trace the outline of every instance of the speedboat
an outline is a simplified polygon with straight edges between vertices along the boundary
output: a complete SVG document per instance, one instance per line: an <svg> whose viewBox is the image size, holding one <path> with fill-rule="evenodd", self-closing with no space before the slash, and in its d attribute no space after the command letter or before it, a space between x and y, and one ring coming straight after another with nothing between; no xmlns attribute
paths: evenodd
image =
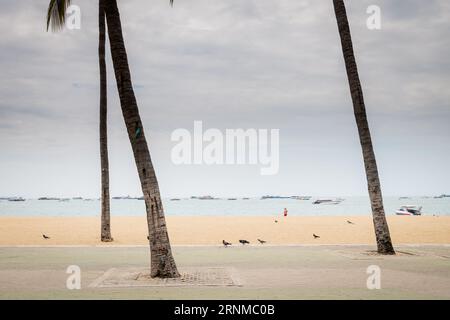
<svg viewBox="0 0 450 320"><path fill-rule="evenodd" d="M345 199L338 198L336 199L318 199L313 202L313 204L323 204L336 205L341 203Z"/></svg>
<svg viewBox="0 0 450 320"><path fill-rule="evenodd" d="M401 206L398 210L395 211L396 215L405 215L410 216L415 215L415 216L423 214L421 213L422 207L420 206L421 207L414 205L403 205L405 206Z"/></svg>

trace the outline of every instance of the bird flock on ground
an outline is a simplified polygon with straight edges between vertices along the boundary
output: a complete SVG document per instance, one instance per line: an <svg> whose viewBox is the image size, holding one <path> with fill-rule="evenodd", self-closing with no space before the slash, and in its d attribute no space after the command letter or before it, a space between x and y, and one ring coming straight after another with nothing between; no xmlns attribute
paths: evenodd
<svg viewBox="0 0 450 320"><path fill-rule="evenodd" d="M245 245L250 244L249 240L241 239L238 241L243 245ZM222 240L222 244L226 247L230 246L233 244L225 240ZM267 243L267 241L258 238L257 241L262 245ZM50 237L45 234L42 234L43 239L46 240L51 239ZM312 235L314 239L319 239L320 237L321 236L314 233ZM347 223L350 224L354 225L355 223L351 221L347 220ZM275 223L278 223L278 220L274 220ZM149 236L147 236L147 239L149 239Z"/></svg>
<svg viewBox="0 0 450 320"><path fill-rule="evenodd" d="M237 241L243 245L245 245L250 244L249 240L241 239ZM222 240L222 245L223 243L224 247L227 247L232 245L233 244L225 240ZM264 244L268 242L266 241L258 238L257 240L260 244ZM313 238L313 239L317 239L321 238L320 236L314 233L312 234ZM349 224L355 225L355 223L349 220L345 221ZM278 220L274 220L275 223L278 223Z"/></svg>

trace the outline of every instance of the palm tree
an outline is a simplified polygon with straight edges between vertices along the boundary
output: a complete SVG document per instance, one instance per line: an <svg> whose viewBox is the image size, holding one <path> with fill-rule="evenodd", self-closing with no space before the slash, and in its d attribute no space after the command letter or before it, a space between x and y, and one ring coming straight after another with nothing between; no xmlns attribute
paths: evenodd
<svg viewBox="0 0 450 320"><path fill-rule="evenodd" d="M110 220L110 203L109 180L109 165L107 139L107 79L105 55L105 44L106 40L105 25L105 12L104 8L105 0L99 0L99 47L98 51L99 57L100 83L100 124L99 128L100 140L101 175L101 241L106 242L114 241L111 235Z"/></svg>
<svg viewBox="0 0 450 320"><path fill-rule="evenodd" d="M122 112L132 148L146 206L151 262L151 277L171 278L180 277L171 250L159 188L154 168L151 159L133 89L126 51L123 38L120 16L116 0L105 0L104 5L111 52ZM58 29L63 26L65 19L65 10L69 4L70 0L51 0L47 18L47 27L51 23L54 29Z"/></svg>
<svg viewBox="0 0 450 320"><path fill-rule="evenodd" d="M371 203L374 226L377 244L378 253L383 254L395 254L391 239L388 225L386 220L377 166L370 133L365 107L362 90L354 54L350 30L346 12L345 5L343 0L333 0L334 7L342 48L346 69L353 105L356 122L358 129L365 167L369 195Z"/></svg>
<svg viewBox="0 0 450 320"><path fill-rule="evenodd" d="M104 0L99 0L99 47L98 51L99 57L100 85L100 125L99 127L100 141L101 175L101 231L100 233L102 242L110 242L114 240L111 235L110 220L110 204L109 181L109 167L107 141L107 81L105 55L105 23ZM65 23L65 18L66 10L69 6L72 0L51 0L49 6L47 16L47 30L51 26L54 31L62 29Z"/></svg>
<svg viewBox="0 0 450 320"><path fill-rule="evenodd" d="M146 207L151 257L151 277L159 277L166 278L179 277L179 275L171 250L158 183L153 165L151 159L133 88L122 31L120 16L116 0L106 0L105 7L111 53L123 116L134 155Z"/></svg>

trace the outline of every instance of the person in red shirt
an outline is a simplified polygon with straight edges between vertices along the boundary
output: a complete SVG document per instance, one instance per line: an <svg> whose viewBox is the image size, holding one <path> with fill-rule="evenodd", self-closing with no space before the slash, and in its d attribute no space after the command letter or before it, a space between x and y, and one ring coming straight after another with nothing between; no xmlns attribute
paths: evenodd
<svg viewBox="0 0 450 320"><path fill-rule="evenodd" d="M285 218L288 214L288 212L287 208L284 208L284 214L283 214Z"/></svg>

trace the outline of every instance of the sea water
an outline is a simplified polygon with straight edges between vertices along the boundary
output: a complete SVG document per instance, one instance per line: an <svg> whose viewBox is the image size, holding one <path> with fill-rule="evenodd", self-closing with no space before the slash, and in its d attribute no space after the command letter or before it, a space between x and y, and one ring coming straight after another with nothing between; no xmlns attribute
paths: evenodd
<svg viewBox="0 0 450 320"><path fill-rule="evenodd" d="M336 205L328 205L324 204L316 205L312 203L316 198L309 200L281 199L264 199L256 198L231 200L223 199L214 200L182 199L178 201L173 201L169 199L163 199L164 210L167 215L182 216L196 215L219 216L271 216L282 215L284 208L288 208L288 214L294 216L342 216L371 215L370 201L368 197L345 197L344 201ZM0 216L99 216L101 208L99 200L73 200L65 201L28 199L22 202L13 202L6 200L0 200ZM422 214L426 216L439 215L450 215L450 198L437 198L415 197L404 199L397 197L384 197L384 203L386 215L394 215L396 209L403 205L418 205L423 207ZM111 214L115 216L145 216L145 205L143 200L129 199L116 200L111 199Z"/></svg>

